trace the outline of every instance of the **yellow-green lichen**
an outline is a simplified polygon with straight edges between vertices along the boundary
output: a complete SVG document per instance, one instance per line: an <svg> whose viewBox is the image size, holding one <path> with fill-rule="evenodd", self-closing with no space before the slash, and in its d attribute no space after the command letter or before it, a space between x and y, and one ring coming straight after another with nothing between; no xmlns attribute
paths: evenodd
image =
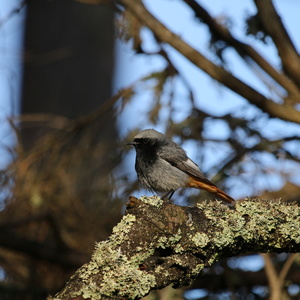
<svg viewBox="0 0 300 300"><path fill-rule="evenodd" d="M298 243L300 242L300 235L299 231L300 221L300 207L293 205L283 205L280 200L269 201L267 200L254 200L248 199L248 201L239 201L236 205L236 209L241 215L246 216L248 220L244 229L241 233L244 239L255 239L258 234L261 240L264 239L269 239L270 232L276 231L286 237L284 241L276 240L272 246L278 248L282 248L282 242L286 243L288 238Z"/></svg>
<svg viewBox="0 0 300 300"><path fill-rule="evenodd" d="M100 266L104 266L106 265L110 266L112 261L116 261L119 258L120 254L120 250L118 250L117 246L116 248L117 244L113 244L109 241L104 241L97 243L96 248L93 254L92 259L90 263L92 265Z"/></svg>
<svg viewBox="0 0 300 300"><path fill-rule="evenodd" d="M207 234L203 233L198 233L198 232L191 238L193 239L191 239L193 243L194 243L196 247L202 248L206 246L209 242L209 236L208 238Z"/></svg>
<svg viewBox="0 0 300 300"><path fill-rule="evenodd" d="M135 255L131 256L130 261L131 259L131 262L137 265L138 265L143 262L146 258L150 257L154 253L155 249L154 247L150 247L147 249L142 249L144 250L140 252Z"/></svg>
<svg viewBox="0 0 300 300"><path fill-rule="evenodd" d="M139 270L139 264L142 258L137 255L130 258L130 259L123 255L120 248L112 248L111 241L99 242L90 263L85 265L79 271L79 276L84 284L80 294L85 298L98 299L96 296L90 297L96 294L110 296L114 294L117 294L121 296L128 296L132 299L144 294L147 294L151 288L155 285L155 277L143 271ZM100 285L96 286L92 275L100 271L100 269L103 277Z"/></svg>
<svg viewBox="0 0 300 300"><path fill-rule="evenodd" d="M192 269L193 274L198 274L202 271L205 266L204 264L198 264L194 266L193 267L193 271Z"/></svg>
<svg viewBox="0 0 300 300"><path fill-rule="evenodd" d="M182 237L182 233L180 227L177 232L177 233L174 234L169 236L168 237L164 236L159 237L157 243L158 247L165 249L165 248L170 247L170 246L175 244L180 241Z"/></svg>
<svg viewBox="0 0 300 300"><path fill-rule="evenodd" d="M180 228L176 231L178 232L170 237L169 238L170 242L175 243L179 241L182 237L182 232Z"/></svg>
<svg viewBox="0 0 300 300"><path fill-rule="evenodd" d="M141 253L135 255L129 258L123 254L120 245L126 240L128 239L128 234L136 220L134 215L128 214L122 218L121 222L113 228L113 233L108 240L97 243L95 250L90 263L83 266L78 272L78 276L81 280L83 284L80 294L83 298L100 299L100 296L94 296L97 295L103 295L110 296L114 294L128 297L132 299L144 294L147 294L151 288L155 285L155 277L143 271L139 270L139 263L150 254L148 253L144 253L142 246L140 249ZM97 274L99 271L102 276L101 284L96 285L94 282L94 274Z"/></svg>
<svg viewBox="0 0 300 300"><path fill-rule="evenodd" d="M80 295L81 296L85 299L99 300L103 297L101 297L100 288L93 282L89 283L91 284L82 287ZM79 293L78 295L75 296L79 296Z"/></svg>
<svg viewBox="0 0 300 300"><path fill-rule="evenodd" d="M120 241L121 242L125 239L123 238L128 236L127 235L131 229L132 226L136 220L136 218L135 216L131 214L126 214L121 220L113 229L112 231L114 235L112 237L116 240Z"/></svg>
<svg viewBox="0 0 300 300"><path fill-rule="evenodd" d="M104 275L103 280L101 283L101 293L108 296L112 295L117 293L120 296L129 296L130 299L133 299L139 296L146 294L150 291L151 287L154 287L156 282L154 276L138 269L138 266L131 264L129 260L125 263L123 262L119 267L112 272L108 272Z"/></svg>
<svg viewBox="0 0 300 300"><path fill-rule="evenodd" d="M211 266L217 259L219 255L220 254L216 252L216 253L211 254L210 258L209 259L206 264L207 266Z"/></svg>
<svg viewBox="0 0 300 300"><path fill-rule="evenodd" d="M183 253L185 250L183 246L179 243L177 243L174 248L175 253Z"/></svg>
<svg viewBox="0 0 300 300"><path fill-rule="evenodd" d="M160 207L163 205L164 201L160 198L157 196L153 196L149 197L145 196L142 196L141 198L140 196L140 200L145 203L159 208Z"/></svg>

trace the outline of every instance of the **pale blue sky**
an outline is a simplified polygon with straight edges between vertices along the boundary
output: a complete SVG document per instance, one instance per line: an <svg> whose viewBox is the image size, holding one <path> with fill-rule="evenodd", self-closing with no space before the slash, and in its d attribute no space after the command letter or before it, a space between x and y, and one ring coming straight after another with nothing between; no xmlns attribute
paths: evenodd
<svg viewBox="0 0 300 300"><path fill-rule="evenodd" d="M212 112L216 115L222 115L232 111L238 117L256 116L259 111L256 107L243 106L248 102L228 89L221 86L184 58L169 46L165 46L177 67L189 81L192 87L198 107L208 112ZM193 13L180 1L146 0L146 5L154 15L181 37L209 58L215 59L207 48L208 42L207 30L205 26L194 26L198 23L193 19ZM119 57L118 72L116 78L116 89L131 84L151 71L159 71L166 65L161 57L149 57L141 55L136 56L131 52L130 43L126 45L119 43ZM243 1L235 0L226 1L220 0L212 1L199 1L207 10L220 19L231 17L231 28L235 36L244 41L244 20L248 14L253 14L256 10L253 1L247 0ZM246 159L245 166L246 173L239 178L232 178L231 187L231 193L236 197L252 196L266 187L271 189L275 187L280 188L283 183L282 178L278 173L269 173L267 177L260 178L254 186L244 186L242 177L253 176L256 172L254 165L248 164ZM139 88L143 91L135 97L131 105L125 110L120 120L121 134L125 134L130 128L136 127L145 128L150 126L145 121L144 116L152 102L151 93ZM295 45L299 45L300 41L298 30L300 25L298 13L300 9L300 2L296 0L278 1L274 2ZM248 66L237 56L233 50L227 50L225 56L230 62L230 68L235 75L268 96L274 94L258 80L256 74L249 70ZM270 120L262 117L256 124L266 137L275 139L285 135L300 134L300 127L296 125L274 119ZM272 168L283 171L290 172L292 180L300 185L300 180L296 166L292 166L285 161L276 160L270 155L266 154L260 158L262 164L268 165ZM187 116L189 109L186 99L188 95L179 82L176 86L177 96L174 100L175 112L175 120L179 121ZM222 147L217 149L213 147L206 151L205 160L200 163L204 172L214 167L222 157L226 157L228 149ZM247 41L253 46L275 66L280 64L272 43L265 45L250 37ZM209 137L226 137L228 130L220 121L209 124ZM151 34L146 28L143 32L144 46L146 50L154 50ZM197 149L190 143L185 146L189 154L197 163ZM166 125L162 122L155 128L163 132ZM288 146L299 151L299 143ZM133 150L128 159L132 162L134 158Z"/></svg>
<svg viewBox="0 0 300 300"><path fill-rule="evenodd" d="M6 118L17 111L21 79L21 55L23 22L24 12L9 19L7 17L13 8L19 4L21 0L0 0L0 141L0 147L11 144L13 140ZM167 47L177 66L190 81L193 90L196 96L196 102L199 108L220 115L235 110L241 115L241 108L246 101L229 90L220 86L173 50ZM208 57L213 57L207 47L208 40L207 29L203 26L195 26L193 15L179 0L147 0L146 4L156 16L162 19L165 24ZM160 71L165 65L164 59L158 57L135 56L131 49L129 44L118 43L115 90L133 83L151 71ZM248 13L252 13L256 10L251 0L211 0L200 1L215 16L221 18L228 16L232 18L232 30L238 38L243 39L243 21ZM149 126L143 117L151 103L151 94L146 92L141 86L139 94L135 97L131 106L126 109L119 120L121 135L125 134L130 129L137 126L144 128ZM300 38L299 34L300 22L299 16L300 6L300 0L275 0L275 4L295 44L300 48ZM273 120L269 121L262 119L259 124L265 135L274 138L289 133L299 134L299 126ZM225 56L232 62L234 73L241 77L249 83L264 92L269 93L251 73L240 59L230 60L235 54L230 49ZM225 148L218 149L212 148L206 152L206 159L201 166L205 172L215 165L227 153ZM267 155L263 158L263 162L273 167L290 172L295 182L300 182L298 169L283 160L275 162ZM182 103L188 95L179 82L176 87L179 96L175 97L175 106L177 110L175 118L179 121L189 112L188 107L184 108ZM237 186L237 179L233 178L231 184L231 194L235 197L249 196L254 190L250 187L244 186L242 182ZM210 124L210 137L223 137L228 134L228 130L221 121ZM275 175L268 179L261 178L256 188L262 189L269 185L271 187L280 187L281 181L280 176ZM251 264L244 257L244 265L239 261L238 266L246 269L250 266L255 269L262 268L263 264L261 256L251 256ZM134 167L134 160L135 152L131 150L126 161L127 172L135 176ZM152 50L153 46L151 34L145 29L143 35L147 49ZM191 143L186 145L189 155L197 162L197 148ZM272 47L268 47L268 60L275 65L279 63ZM252 176L255 172L254 165L248 164L245 168L247 172L240 176ZM251 44L262 53L267 49L264 45L252 39ZM0 159L0 169L8 162L8 156L1 152ZM246 113L250 115L257 113L255 108L248 108ZM294 143L289 146L294 151L299 151L299 146ZM165 127L162 121L157 129L164 131ZM232 264L236 263L233 258ZM199 292L195 295L199 297Z"/></svg>
<svg viewBox="0 0 300 300"><path fill-rule="evenodd" d="M0 145L11 143L12 137L5 119L17 110L20 91L21 73L21 47L24 11L20 14L8 19L9 13L19 4L21 0L0 0ZM246 101L234 93L218 84L184 58L170 47L166 46L177 67L189 81L195 95L197 105L200 109L220 115L232 111L241 116L257 114L257 109L248 107L246 111L242 108ZM178 0L146 0L146 6L169 27L196 48L207 56L214 59L211 53L207 48L208 41L207 28L203 26L197 26L190 10ZM151 71L159 71L166 65L161 57L146 57L142 55L137 56L130 50L130 44L125 44L118 43L115 90L134 82ZM231 0L227 1L219 0L209 1L199 1L207 10L220 19L228 17L232 18L232 30L238 38L243 39L243 21L248 14L254 12L255 8L251 0ZM151 94L144 90L144 86L140 85L140 93L134 98L132 105L127 108L119 120L121 136L130 129L137 126L144 128L149 126L143 116L152 102ZM299 0L276 0L275 4L295 44L299 46L300 38L298 33L300 4ZM226 57L231 63L230 67L236 75L268 95L269 91L260 83L239 58L232 59L235 55L234 51L226 50ZM286 132L299 134L299 126L291 125L274 120L268 121L261 119L259 124L263 129L264 135L275 138ZM179 121L186 117L189 112L189 104L183 105L188 94L179 81L176 85L177 95L174 100L174 119ZM213 149L207 151L205 161L200 164L204 171L211 169L227 152L227 148ZM228 129L220 122L208 124L210 137L228 136ZM152 36L146 28L143 32L146 49L153 50ZM267 59L275 65L279 63L272 47L268 46ZM262 53L266 53L266 46L252 38L250 43ZM197 149L191 144L186 146L190 156L197 161ZM243 190L247 195L251 194L251 189L232 188L235 196L240 196L239 191ZM0 156L0 167L6 163L7 158L4 154ZM275 175L273 179L273 185L280 185L280 178ZM156 129L164 131L165 125L162 121ZM264 162L273 164L272 158L265 157ZM281 166L277 161L278 167L289 170L290 166ZM291 144L291 148L295 149L297 145ZM260 185L264 186L266 182L262 180ZM300 181L295 175L295 183ZM134 157L133 150L130 155ZM164 113L169 113L165 108Z"/></svg>
<svg viewBox="0 0 300 300"><path fill-rule="evenodd" d="M24 12L10 18L11 11L18 6L21 0L0 0L0 148L5 149L11 146L13 141L13 136L11 132L10 127L7 121L8 117L17 112L19 98L20 96L20 87L22 74L21 73L21 54L23 27ZM0 156L0 169L4 167L7 163L7 160L9 156L6 152L2 150Z"/></svg>

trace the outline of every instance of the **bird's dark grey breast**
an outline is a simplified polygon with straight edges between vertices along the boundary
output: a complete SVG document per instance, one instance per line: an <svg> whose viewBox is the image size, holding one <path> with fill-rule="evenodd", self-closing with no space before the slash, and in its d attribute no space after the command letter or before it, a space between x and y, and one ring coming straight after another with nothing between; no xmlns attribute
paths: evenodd
<svg viewBox="0 0 300 300"><path fill-rule="evenodd" d="M136 158L135 168L138 174L139 173L145 173L149 171L153 166L157 160L158 159L155 149L151 148L145 148L143 149L137 149Z"/></svg>
<svg viewBox="0 0 300 300"><path fill-rule="evenodd" d="M142 149L137 149L135 167L138 177L139 181L143 184L142 185L151 190L155 191L155 182L153 182L153 176L155 176L155 167L157 163L158 159L158 157L156 153L157 152L155 147L145 147Z"/></svg>
<svg viewBox="0 0 300 300"><path fill-rule="evenodd" d="M185 182L187 181L188 175L176 167L177 160L181 161L181 159L187 159L185 152L182 148L171 142L163 145L159 144L151 145L137 149L136 165L135 166L139 181L147 188L156 192L167 192L184 186Z"/></svg>

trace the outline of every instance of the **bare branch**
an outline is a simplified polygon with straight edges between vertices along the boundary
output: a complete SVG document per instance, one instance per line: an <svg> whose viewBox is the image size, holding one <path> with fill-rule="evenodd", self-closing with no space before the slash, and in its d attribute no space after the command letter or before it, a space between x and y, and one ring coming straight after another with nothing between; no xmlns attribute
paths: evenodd
<svg viewBox="0 0 300 300"><path fill-rule="evenodd" d="M165 26L156 19L153 15L149 13L140 0L119 0L123 5L132 12L135 17L139 19L142 24L144 24L151 29L158 39L167 43L173 47L197 66L213 78L223 84L230 89L245 98L251 103L270 115L272 117L279 118L283 120L300 123L300 111L295 110L293 106L287 103L281 105L273 102L239 79L221 67L214 64L200 53L185 42L177 35L172 32Z"/></svg>
<svg viewBox="0 0 300 300"><path fill-rule="evenodd" d="M299 255L299 253L292 253L294 254L290 254L283 267L279 274L279 280L281 284L283 284L286 277L292 265L295 261L296 259Z"/></svg>
<svg viewBox="0 0 300 300"><path fill-rule="evenodd" d="M289 256L282 269L278 274L273 263L270 255L268 254L261 254L264 259L265 265L265 269L268 279L270 286L270 300L279 300L284 298L283 294L282 296L284 285L284 281L288 272L290 269L298 254L299 253L294 253Z"/></svg>
<svg viewBox="0 0 300 300"><path fill-rule="evenodd" d="M271 37L275 44L278 50L279 55L281 59L283 67L285 71L299 87L300 85L300 62L299 55L283 25L280 17L277 13L273 4L271 0L254 0L258 10L258 16L267 34Z"/></svg>
<svg viewBox="0 0 300 300"><path fill-rule="evenodd" d="M272 262L270 255L266 254L261 254L264 260L265 266L265 271L269 282L270 288L270 293L271 295L270 300L280 300L281 298L281 291L282 287L279 282L276 270Z"/></svg>
<svg viewBox="0 0 300 300"><path fill-rule="evenodd" d="M271 77L286 90L290 94L294 97L299 98L299 88L292 82L283 75L285 74L280 74L273 66L269 64L267 60L260 55L254 48L247 44L240 41L234 37L228 29L220 24L214 19L208 13L199 3L194 0L184 0L184 2L188 4L195 13L196 17L206 24L207 24L211 31L214 36L219 39L225 41L228 45L232 46L243 59L248 58L252 60L265 72Z"/></svg>

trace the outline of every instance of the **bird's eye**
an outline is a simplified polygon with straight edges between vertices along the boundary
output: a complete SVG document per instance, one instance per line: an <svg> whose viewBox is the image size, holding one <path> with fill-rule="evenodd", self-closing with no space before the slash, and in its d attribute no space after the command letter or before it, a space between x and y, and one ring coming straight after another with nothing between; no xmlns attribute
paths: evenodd
<svg viewBox="0 0 300 300"><path fill-rule="evenodd" d="M149 138L144 138L143 141L144 144L148 144L150 140Z"/></svg>

